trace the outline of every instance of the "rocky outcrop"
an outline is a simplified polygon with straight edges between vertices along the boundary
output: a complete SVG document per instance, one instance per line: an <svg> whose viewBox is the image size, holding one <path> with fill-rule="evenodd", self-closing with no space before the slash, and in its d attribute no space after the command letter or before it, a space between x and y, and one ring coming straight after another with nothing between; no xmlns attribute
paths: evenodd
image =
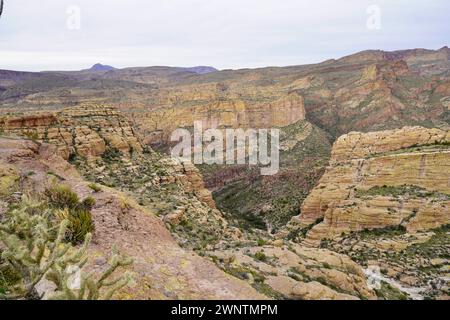
<svg viewBox="0 0 450 320"><path fill-rule="evenodd" d="M368 288L362 268L346 256L326 250L305 247L295 244L286 245L275 243L258 247L250 247L232 250L210 253L222 268L231 274L239 274L251 283L262 282L275 292L286 298L304 300L345 300L370 299L375 297L374 292Z"/></svg>
<svg viewBox="0 0 450 320"><path fill-rule="evenodd" d="M328 238L332 238L351 231L399 226L403 226L410 232L435 228L450 222L450 131L417 127L406 127L398 130L368 133L351 133L338 139L333 148L330 164L318 185L309 195L301 206L301 215L293 218L288 228L311 228L307 234L307 238L312 241Z"/></svg>
<svg viewBox="0 0 450 320"><path fill-rule="evenodd" d="M404 75L408 73L409 69L407 64L404 60L400 60L392 63L384 63L374 64L370 65L364 69L363 73L360 80L362 83L368 81L386 80L392 82L396 80L396 78Z"/></svg>
<svg viewBox="0 0 450 320"><path fill-rule="evenodd" d="M0 122L5 133L25 136L36 141L46 142L57 146L57 153L66 160L75 155L91 160L101 157L108 149L117 150L125 155L129 155L134 152L142 152L142 147L129 121L114 108L100 105L88 104L51 113L26 114L22 116L6 116Z"/></svg>
<svg viewBox="0 0 450 320"><path fill-rule="evenodd" d="M199 171L193 164L189 163L178 163L180 164L175 164L175 168L182 173L185 178L180 180L183 185L186 192L190 192L194 193L199 200L204 203L208 205L211 209L216 209L216 204L212 197L212 193L206 188L202 177Z"/></svg>

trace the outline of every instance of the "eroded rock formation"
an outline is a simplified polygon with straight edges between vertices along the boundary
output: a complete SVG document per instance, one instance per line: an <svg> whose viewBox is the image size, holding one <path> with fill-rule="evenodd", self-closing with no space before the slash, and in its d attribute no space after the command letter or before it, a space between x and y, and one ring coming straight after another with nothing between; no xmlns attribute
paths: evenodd
<svg viewBox="0 0 450 320"><path fill-rule="evenodd" d="M134 152L142 152L142 147L135 135L132 127L129 121L114 108L100 105L88 104L53 113L29 114L22 116L5 116L0 123L4 132L11 134L25 135L30 138L37 141L47 142L57 146L57 153L67 160L72 155L77 155L92 160L101 157L106 151L107 147L117 150L125 155L129 155Z"/></svg>
<svg viewBox="0 0 450 320"><path fill-rule="evenodd" d="M284 127L305 119L304 101L302 97L294 93L288 94L274 93L272 97L266 92L263 97L252 96L240 97L239 92L234 92L225 97L221 97L207 91L205 93L210 100L204 100L203 95L197 96L187 93L176 98L171 107L162 107L150 112L146 112L143 117L136 119L140 128L145 131L146 142L151 144L156 143L168 142L172 131L178 128L190 128L194 126L194 122L198 121L202 123L203 129L218 128L240 128L245 129L250 128L254 129L278 127ZM168 91L168 95L174 94Z"/></svg>
<svg viewBox="0 0 450 320"><path fill-rule="evenodd" d="M312 241L339 236L342 233L403 225L409 232L432 229L450 222L450 131L417 127L406 127L402 129L368 133L350 133L339 138L334 145L330 164L318 185L301 205L301 215L292 219L290 227L297 224L297 228L310 227L307 238Z"/></svg>

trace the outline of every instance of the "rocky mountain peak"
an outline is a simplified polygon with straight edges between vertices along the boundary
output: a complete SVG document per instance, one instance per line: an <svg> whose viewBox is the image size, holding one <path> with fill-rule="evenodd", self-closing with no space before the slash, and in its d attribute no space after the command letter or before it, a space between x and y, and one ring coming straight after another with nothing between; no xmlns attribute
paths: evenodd
<svg viewBox="0 0 450 320"><path fill-rule="evenodd" d="M96 71L94 72L103 71L108 71L117 70L117 69L109 65L104 65L99 63L95 63L90 69L86 69L89 71Z"/></svg>

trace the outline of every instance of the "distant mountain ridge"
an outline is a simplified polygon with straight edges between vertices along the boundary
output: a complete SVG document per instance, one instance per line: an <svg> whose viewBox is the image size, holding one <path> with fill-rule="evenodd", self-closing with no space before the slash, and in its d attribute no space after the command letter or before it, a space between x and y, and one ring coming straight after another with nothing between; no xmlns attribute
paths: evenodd
<svg viewBox="0 0 450 320"><path fill-rule="evenodd" d="M185 69L187 71L196 72L194 73L201 74L206 74L219 71L219 70L213 67L207 66L195 66L197 67L186 68L182 68Z"/></svg>
<svg viewBox="0 0 450 320"><path fill-rule="evenodd" d="M179 68L175 67L172 69L181 69L179 70L195 73L201 75L219 71L219 70L213 67L209 66L196 66L194 67L181 67ZM121 70L119 69L109 65L105 65L100 63L96 63L91 68L80 70L83 72L88 71L97 72L110 71ZM153 67L148 67L151 68Z"/></svg>
<svg viewBox="0 0 450 320"><path fill-rule="evenodd" d="M98 64L94 64L90 69L81 70L84 71L96 71L94 72L101 71L109 71L116 70L118 69L109 65L104 65L100 63L96 63Z"/></svg>

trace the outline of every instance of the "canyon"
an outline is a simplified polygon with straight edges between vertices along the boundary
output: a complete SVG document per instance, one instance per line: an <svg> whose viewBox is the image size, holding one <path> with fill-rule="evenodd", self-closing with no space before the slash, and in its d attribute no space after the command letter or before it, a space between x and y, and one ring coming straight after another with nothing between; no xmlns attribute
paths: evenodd
<svg viewBox="0 0 450 320"><path fill-rule="evenodd" d="M417 49L392 52L368 51L312 65L219 71L208 67L190 68L151 67L145 68L96 68L75 72L45 72L39 73L0 71L0 216L7 211L14 198L31 192L39 194L51 180L68 185L82 197L93 196L96 201L93 211L95 234L88 254L95 259L91 270L102 269L101 258L115 243L136 261L129 268L138 285L120 291L120 299L400 299L417 298L448 299L448 268L450 203L450 49L444 47L438 50ZM259 166L231 165L194 165L169 158L171 132L178 128L192 130L194 121L200 121L204 128L280 129L280 172L273 176L261 176ZM374 286L370 285L367 273L380 281ZM88 186L96 183L102 190L96 193Z"/></svg>

